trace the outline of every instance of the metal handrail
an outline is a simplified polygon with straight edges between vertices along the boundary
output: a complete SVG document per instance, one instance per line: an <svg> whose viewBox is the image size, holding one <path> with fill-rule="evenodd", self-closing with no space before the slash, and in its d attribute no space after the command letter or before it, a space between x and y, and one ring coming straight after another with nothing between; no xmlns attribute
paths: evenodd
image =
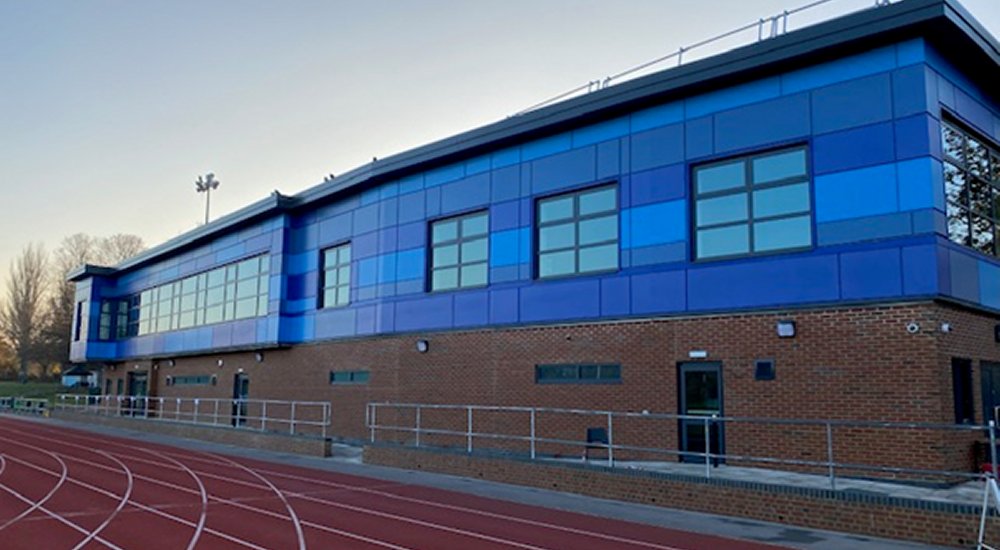
<svg viewBox="0 0 1000 550"><path fill-rule="evenodd" d="M757 29L757 42L774 38L787 32L789 16L805 12L819 6L844 0L817 0L790 10L785 10L775 15L762 18L737 28L686 46L681 46L675 51L614 74L587 83L556 95L518 111L510 116L514 117L522 115L584 92L589 93L604 89L619 81L650 67L675 59L678 67L683 64L685 54L697 49L720 42L735 35ZM889 5L897 0L869 0L870 7L847 10L841 15Z"/></svg>
<svg viewBox="0 0 1000 550"><path fill-rule="evenodd" d="M229 426L260 431L277 431L268 427L281 426L292 435L301 434L304 428L319 428L321 437L326 438L332 419L330 402L260 399L206 398L152 396L93 395L60 394L56 396L55 408L79 411L110 416L127 416L202 425Z"/></svg>
<svg viewBox="0 0 1000 550"><path fill-rule="evenodd" d="M930 430L960 432L986 431L990 440L989 458L992 465L992 472L997 472L996 434L995 422L991 421L986 425L961 425L940 423L797 419L711 416L662 413L488 405L369 402L365 411L365 421L370 441L376 442L378 431L412 433L417 447L426 443L420 436L443 435L466 439L466 451L473 452L475 440L501 440L530 443L530 459L538 459L537 447L540 443L607 450L607 465L613 467L615 463L614 451L622 451L679 456L700 457L704 462L704 476L711 478L712 464L720 460L817 468L824 468L832 490L837 488L837 471L873 472L914 475L942 475L964 479L980 479L983 474L964 472L835 461L834 452L834 428L888 429L895 430ZM753 423L769 425L817 427L825 428L826 454L825 460L813 460L718 453L712 452L712 426L726 426L726 423ZM696 422L701 424L706 445L703 452L623 444L614 440L614 421L632 418ZM607 443L539 436L537 428L539 414L579 415L606 419ZM528 414L530 422L530 434L518 433L494 433L473 430L476 411ZM464 412L465 428L447 429L422 425L422 410L442 410ZM379 424L379 408L413 412L414 425ZM455 422L463 422L454 416Z"/></svg>

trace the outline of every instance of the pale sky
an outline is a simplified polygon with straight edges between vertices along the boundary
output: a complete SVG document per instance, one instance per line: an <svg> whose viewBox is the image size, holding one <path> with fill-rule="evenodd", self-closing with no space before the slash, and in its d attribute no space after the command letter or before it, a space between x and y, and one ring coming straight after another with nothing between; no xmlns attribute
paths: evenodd
<svg viewBox="0 0 1000 550"><path fill-rule="evenodd" d="M808 0L455 0L393 1L129 0L0 0L0 282L6 279L9 262L30 241L42 242L52 251L67 234L135 233L153 246L195 227L204 216L204 195L195 193L193 181L211 170L222 183L212 197L213 219L267 196L274 188L291 195L321 182L325 173L339 174L370 161L496 121L541 100L767 16L805 4ZM995 36L1000 36L1000 0L963 0L964 6ZM873 0L834 0L831 4L789 20L789 31L813 19L873 4Z"/></svg>

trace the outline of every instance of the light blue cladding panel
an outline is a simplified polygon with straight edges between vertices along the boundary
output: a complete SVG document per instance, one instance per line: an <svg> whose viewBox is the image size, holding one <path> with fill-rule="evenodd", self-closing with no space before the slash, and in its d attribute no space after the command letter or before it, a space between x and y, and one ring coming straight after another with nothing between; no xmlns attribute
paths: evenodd
<svg viewBox="0 0 1000 550"><path fill-rule="evenodd" d="M623 248L634 248L685 240L687 231L686 201L680 200L667 202L656 203L633 208L626 211L626 215L622 219L627 221L627 225L623 223L623 234L626 230L629 234L627 239L623 239Z"/></svg>
<svg viewBox="0 0 1000 550"><path fill-rule="evenodd" d="M815 218L818 223L890 213L898 211L898 202L895 164L888 164L815 177Z"/></svg>

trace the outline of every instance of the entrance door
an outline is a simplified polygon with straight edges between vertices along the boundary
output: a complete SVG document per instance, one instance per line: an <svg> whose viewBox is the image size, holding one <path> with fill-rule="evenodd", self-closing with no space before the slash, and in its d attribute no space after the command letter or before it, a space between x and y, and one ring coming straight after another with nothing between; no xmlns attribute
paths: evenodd
<svg viewBox="0 0 1000 550"><path fill-rule="evenodd" d="M982 361L980 364L981 370L981 386L983 409L983 424L987 423L991 420L997 421L996 414L996 407L1000 406L1000 363Z"/></svg>
<svg viewBox="0 0 1000 550"><path fill-rule="evenodd" d="M705 416L723 416L722 364L718 363L684 363L679 365L678 380L680 414L698 417ZM681 420L679 424L681 451L692 453L704 453L706 448L705 422L699 418ZM717 454L723 452L724 446L723 438L724 434L723 426L717 422L710 422L708 434L711 440L710 453ZM696 454L681 454L681 460L687 462L704 462L704 457ZM715 464L720 461L714 458Z"/></svg>
<svg viewBox="0 0 1000 550"><path fill-rule="evenodd" d="M248 411L246 401L249 395L249 376L245 373L238 373L234 375L232 425L235 426L242 426L246 424Z"/></svg>
<svg viewBox="0 0 1000 550"><path fill-rule="evenodd" d="M135 416L146 416L148 403L147 399L148 393L148 373L144 372L129 372L127 377L128 379L128 414Z"/></svg>

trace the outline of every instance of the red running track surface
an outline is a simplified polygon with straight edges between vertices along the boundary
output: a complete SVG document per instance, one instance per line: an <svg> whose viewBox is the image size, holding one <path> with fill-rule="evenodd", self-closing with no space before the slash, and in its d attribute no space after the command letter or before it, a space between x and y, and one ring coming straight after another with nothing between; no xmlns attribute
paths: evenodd
<svg viewBox="0 0 1000 550"><path fill-rule="evenodd" d="M777 549L773 546L520 504L434 488L316 470L102 435L0 416L0 547L7 549L238 549L416 549L459 550L496 548L599 550Z"/></svg>

